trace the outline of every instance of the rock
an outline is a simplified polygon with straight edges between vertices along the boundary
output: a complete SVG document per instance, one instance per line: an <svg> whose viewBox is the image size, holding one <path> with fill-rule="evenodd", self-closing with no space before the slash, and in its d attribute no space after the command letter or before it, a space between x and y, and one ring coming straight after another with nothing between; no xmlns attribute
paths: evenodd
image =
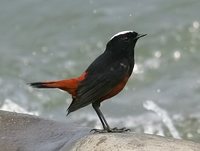
<svg viewBox="0 0 200 151"><path fill-rule="evenodd" d="M88 134L89 129L83 129L80 127L75 126L71 124L70 125L65 123L58 122L42 119L38 117L29 115L10 112L2 111L0 111L0 151L57 151L60 149L69 142L75 140L76 140Z"/></svg>
<svg viewBox="0 0 200 151"><path fill-rule="evenodd" d="M115 134L95 134L83 137L73 146L70 151L122 151L200 151L200 144L195 143L187 141L171 139L157 136L149 135L145 135L130 133L117 134L113 133ZM67 151L70 149L66 146L63 147L63 151Z"/></svg>
<svg viewBox="0 0 200 151"><path fill-rule="evenodd" d="M90 133L90 128L85 128L76 126L70 123L63 123L44 119L34 116L22 114L3 111L0 111L0 151L91 151L89 150L102 151L106 150L113 151L175 151L200 151L200 144L188 141L172 139L151 135L144 134L126 133L110 133L96 134Z"/></svg>

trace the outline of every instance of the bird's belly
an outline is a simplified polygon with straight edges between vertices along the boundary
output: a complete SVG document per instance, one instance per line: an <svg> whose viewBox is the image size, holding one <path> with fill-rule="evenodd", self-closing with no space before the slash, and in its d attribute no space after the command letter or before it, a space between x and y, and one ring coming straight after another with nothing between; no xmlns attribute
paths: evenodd
<svg viewBox="0 0 200 151"><path fill-rule="evenodd" d="M129 78L129 76L128 76L124 78L122 82L121 82L117 85L107 94L101 98L101 101L103 101L114 96L120 92L125 86Z"/></svg>

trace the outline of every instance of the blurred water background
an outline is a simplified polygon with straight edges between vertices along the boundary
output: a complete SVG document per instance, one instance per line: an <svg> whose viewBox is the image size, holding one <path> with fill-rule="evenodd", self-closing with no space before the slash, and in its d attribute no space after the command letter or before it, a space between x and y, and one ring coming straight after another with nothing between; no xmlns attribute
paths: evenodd
<svg viewBox="0 0 200 151"><path fill-rule="evenodd" d="M136 47L136 65L132 76L124 90L117 96L103 103L102 110L111 126L121 127L125 126L130 128L139 133L148 133L187 139L200 142L200 33L200 0L147 0L149 1L141 0L114 0L110 1L102 0L86 0L82 1L56 0L0 0L0 7L0 108L6 110L34 113L43 117L65 122L69 124L73 122L78 125L95 127L100 128L101 124L92 107L88 106L72 114L66 118L66 110L71 101L70 95L61 91L53 90L38 90L30 88L26 83L30 82L68 78L80 75L95 58L104 51L106 43L114 34L124 30L134 30L140 33L146 33L149 35L139 40Z"/></svg>

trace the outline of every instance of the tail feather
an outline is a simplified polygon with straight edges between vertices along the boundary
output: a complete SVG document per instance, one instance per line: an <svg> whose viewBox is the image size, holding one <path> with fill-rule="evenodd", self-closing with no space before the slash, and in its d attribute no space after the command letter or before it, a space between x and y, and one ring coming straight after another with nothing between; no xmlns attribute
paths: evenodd
<svg viewBox="0 0 200 151"><path fill-rule="evenodd" d="M35 88L54 88L48 84L51 82L36 82L34 83L29 83L29 85Z"/></svg>
<svg viewBox="0 0 200 151"><path fill-rule="evenodd" d="M67 91L69 93L73 95L71 96L76 96L76 92L79 84L84 78L85 80L86 72L84 72L80 77L69 79L62 80L56 81L38 82L30 83L29 84L29 85L35 88L58 88L62 90Z"/></svg>
<svg viewBox="0 0 200 151"><path fill-rule="evenodd" d="M76 90L78 85L78 81L75 79L68 79L66 80L55 81L45 82L39 82L29 83L29 85L35 88L58 88L62 90L66 91L73 95L77 94L76 93Z"/></svg>

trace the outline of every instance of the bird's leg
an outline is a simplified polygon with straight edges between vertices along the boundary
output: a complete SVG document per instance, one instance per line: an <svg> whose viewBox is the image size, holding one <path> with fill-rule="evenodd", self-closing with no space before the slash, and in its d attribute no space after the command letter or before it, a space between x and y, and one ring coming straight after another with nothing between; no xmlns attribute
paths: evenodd
<svg viewBox="0 0 200 151"><path fill-rule="evenodd" d="M100 132L110 132L111 130L109 126L102 113L100 109L99 110L100 104L99 102L95 102L93 103L92 104L92 105L98 116L102 124L103 128L103 130L94 129L91 131Z"/></svg>
<svg viewBox="0 0 200 151"><path fill-rule="evenodd" d="M103 128L103 130L97 129L92 129L91 131L97 132L100 133L104 133L108 132L113 133L121 133L126 132L131 130L124 127L125 128L116 128L116 127L111 129L106 120L105 119L105 118L102 113L100 109L99 110L100 104L99 102L95 102L93 103L92 104L92 105L98 116L102 124Z"/></svg>

